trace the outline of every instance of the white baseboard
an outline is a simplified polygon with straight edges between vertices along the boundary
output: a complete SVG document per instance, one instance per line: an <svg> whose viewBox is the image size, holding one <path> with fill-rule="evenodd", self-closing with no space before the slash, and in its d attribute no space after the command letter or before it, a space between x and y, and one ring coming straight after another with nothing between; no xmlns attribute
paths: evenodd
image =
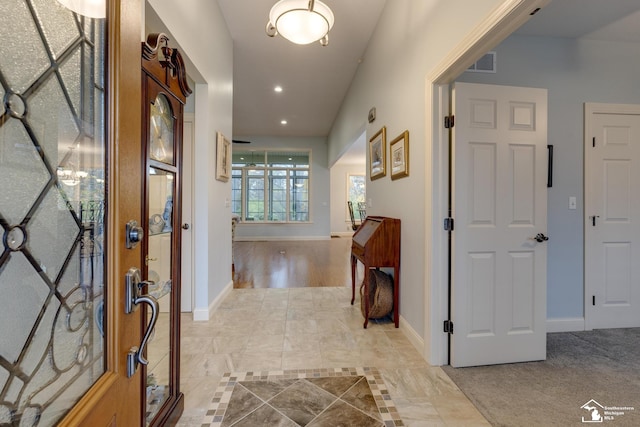
<svg viewBox="0 0 640 427"><path fill-rule="evenodd" d="M547 333L562 332L585 331L585 321L583 317L578 318L557 318L547 319Z"/></svg>
<svg viewBox="0 0 640 427"><path fill-rule="evenodd" d="M227 295L233 288L233 281L230 281L223 289L221 293L212 301L208 308L204 309L195 309L193 312L193 321L208 321L210 318L210 314L215 311Z"/></svg>
<svg viewBox="0 0 640 427"><path fill-rule="evenodd" d="M401 315L399 320L399 327L409 341L416 349L424 359L424 340L411 326Z"/></svg>
<svg viewBox="0 0 640 427"><path fill-rule="evenodd" d="M235 236L234 240L237 241L298 241L321 240L329 240L331 236Z"/></svg>

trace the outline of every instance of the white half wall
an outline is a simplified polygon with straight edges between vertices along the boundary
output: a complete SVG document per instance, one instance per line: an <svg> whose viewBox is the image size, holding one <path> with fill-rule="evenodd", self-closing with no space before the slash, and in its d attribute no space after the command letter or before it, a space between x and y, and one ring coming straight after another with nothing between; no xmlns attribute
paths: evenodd
<svg viewBox="0 0 640 427"><path fill-rule="evenodd" d="M233 43L217 2L206 0L193 0L178 8L174 0L147 0L150 5L171 34L186 60L190 75L196 82L194 90L195 104L195 140L194 149L195 169L193 226L195 263L195 285L194 312L207 312L211 303L220 295L231 280L231 213L224 201L230 197L230 182L224 183L215 179L216 154L215 149L216 132L220 131L229 138L232 133L233 66Z"/></svg>

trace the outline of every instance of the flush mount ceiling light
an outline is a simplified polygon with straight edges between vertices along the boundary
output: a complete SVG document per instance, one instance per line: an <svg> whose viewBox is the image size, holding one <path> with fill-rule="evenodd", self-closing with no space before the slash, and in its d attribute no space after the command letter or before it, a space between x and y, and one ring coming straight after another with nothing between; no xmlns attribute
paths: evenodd
<svg viewBox="0 0 640 427"><path fill-rule="evenodd" d="M328 33L331 29L334 23L334 16L330 8L322 2L318 0L279 0L271 9L269 16L269 21L266 27L266 32L268 36L273 37L279 34L294 43L303 45L319 41L322 46L328 46Z"/></svg>
<svg viewBox="0 0 640 427"><path fill-rule="evenodd" d="M78 14L91 18L96 18L101 19L106 17L106 4L105 0L58 0L58 2L68 9Z"/></svg>

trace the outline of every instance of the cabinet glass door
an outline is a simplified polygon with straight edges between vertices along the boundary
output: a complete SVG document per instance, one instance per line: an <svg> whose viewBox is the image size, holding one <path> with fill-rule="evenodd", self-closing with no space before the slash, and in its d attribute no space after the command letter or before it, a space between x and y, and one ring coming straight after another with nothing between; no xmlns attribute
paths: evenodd
<svg viewBox="0 0 640 427"><path fill-rule="evenodd" d="M175 191L175 176L173 172L169 172L155 167L149 167L147 198L149 218L147 253L146 257L147 279L149 283L147 293L159 302L160 310L154 332L148 345L147 356L149 363L147 367L147 385L146 389L147 411L146 415L147 425L151 422L168 398L170 394L171 380L171 333L172 329L171 308L173 304L172 286L174 282L175 269L174 264L173 241L174 234L173 223L173 199ZM148 319L152 315L149 308Z"/></svg>

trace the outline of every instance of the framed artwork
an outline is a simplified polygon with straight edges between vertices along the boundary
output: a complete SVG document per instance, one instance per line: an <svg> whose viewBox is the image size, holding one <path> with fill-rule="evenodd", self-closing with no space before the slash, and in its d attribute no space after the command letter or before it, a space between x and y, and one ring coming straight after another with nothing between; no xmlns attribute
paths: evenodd
<svg viewBox="0 0 640 427"><path fill-rule="evenodd" d="M391 172L391 179L395 180L409 175L409 133L406 129L402 134L395 138L390 144Z"/></svg>
<svg viewBox="0 0 640 427"><path fill-rule="evenodd" d="M384 125L369 141L369 163L370 179L373 180L386 176L386 128Z"/></svg>
<svg viewBox="0 0 640 427"><path fill-rule="evenodd" d="M216 169L216 179L220 181L226 182L229 180L231 173L231 143L221 132L217 132L217 145L216 156L217 160Z"/></svg>

